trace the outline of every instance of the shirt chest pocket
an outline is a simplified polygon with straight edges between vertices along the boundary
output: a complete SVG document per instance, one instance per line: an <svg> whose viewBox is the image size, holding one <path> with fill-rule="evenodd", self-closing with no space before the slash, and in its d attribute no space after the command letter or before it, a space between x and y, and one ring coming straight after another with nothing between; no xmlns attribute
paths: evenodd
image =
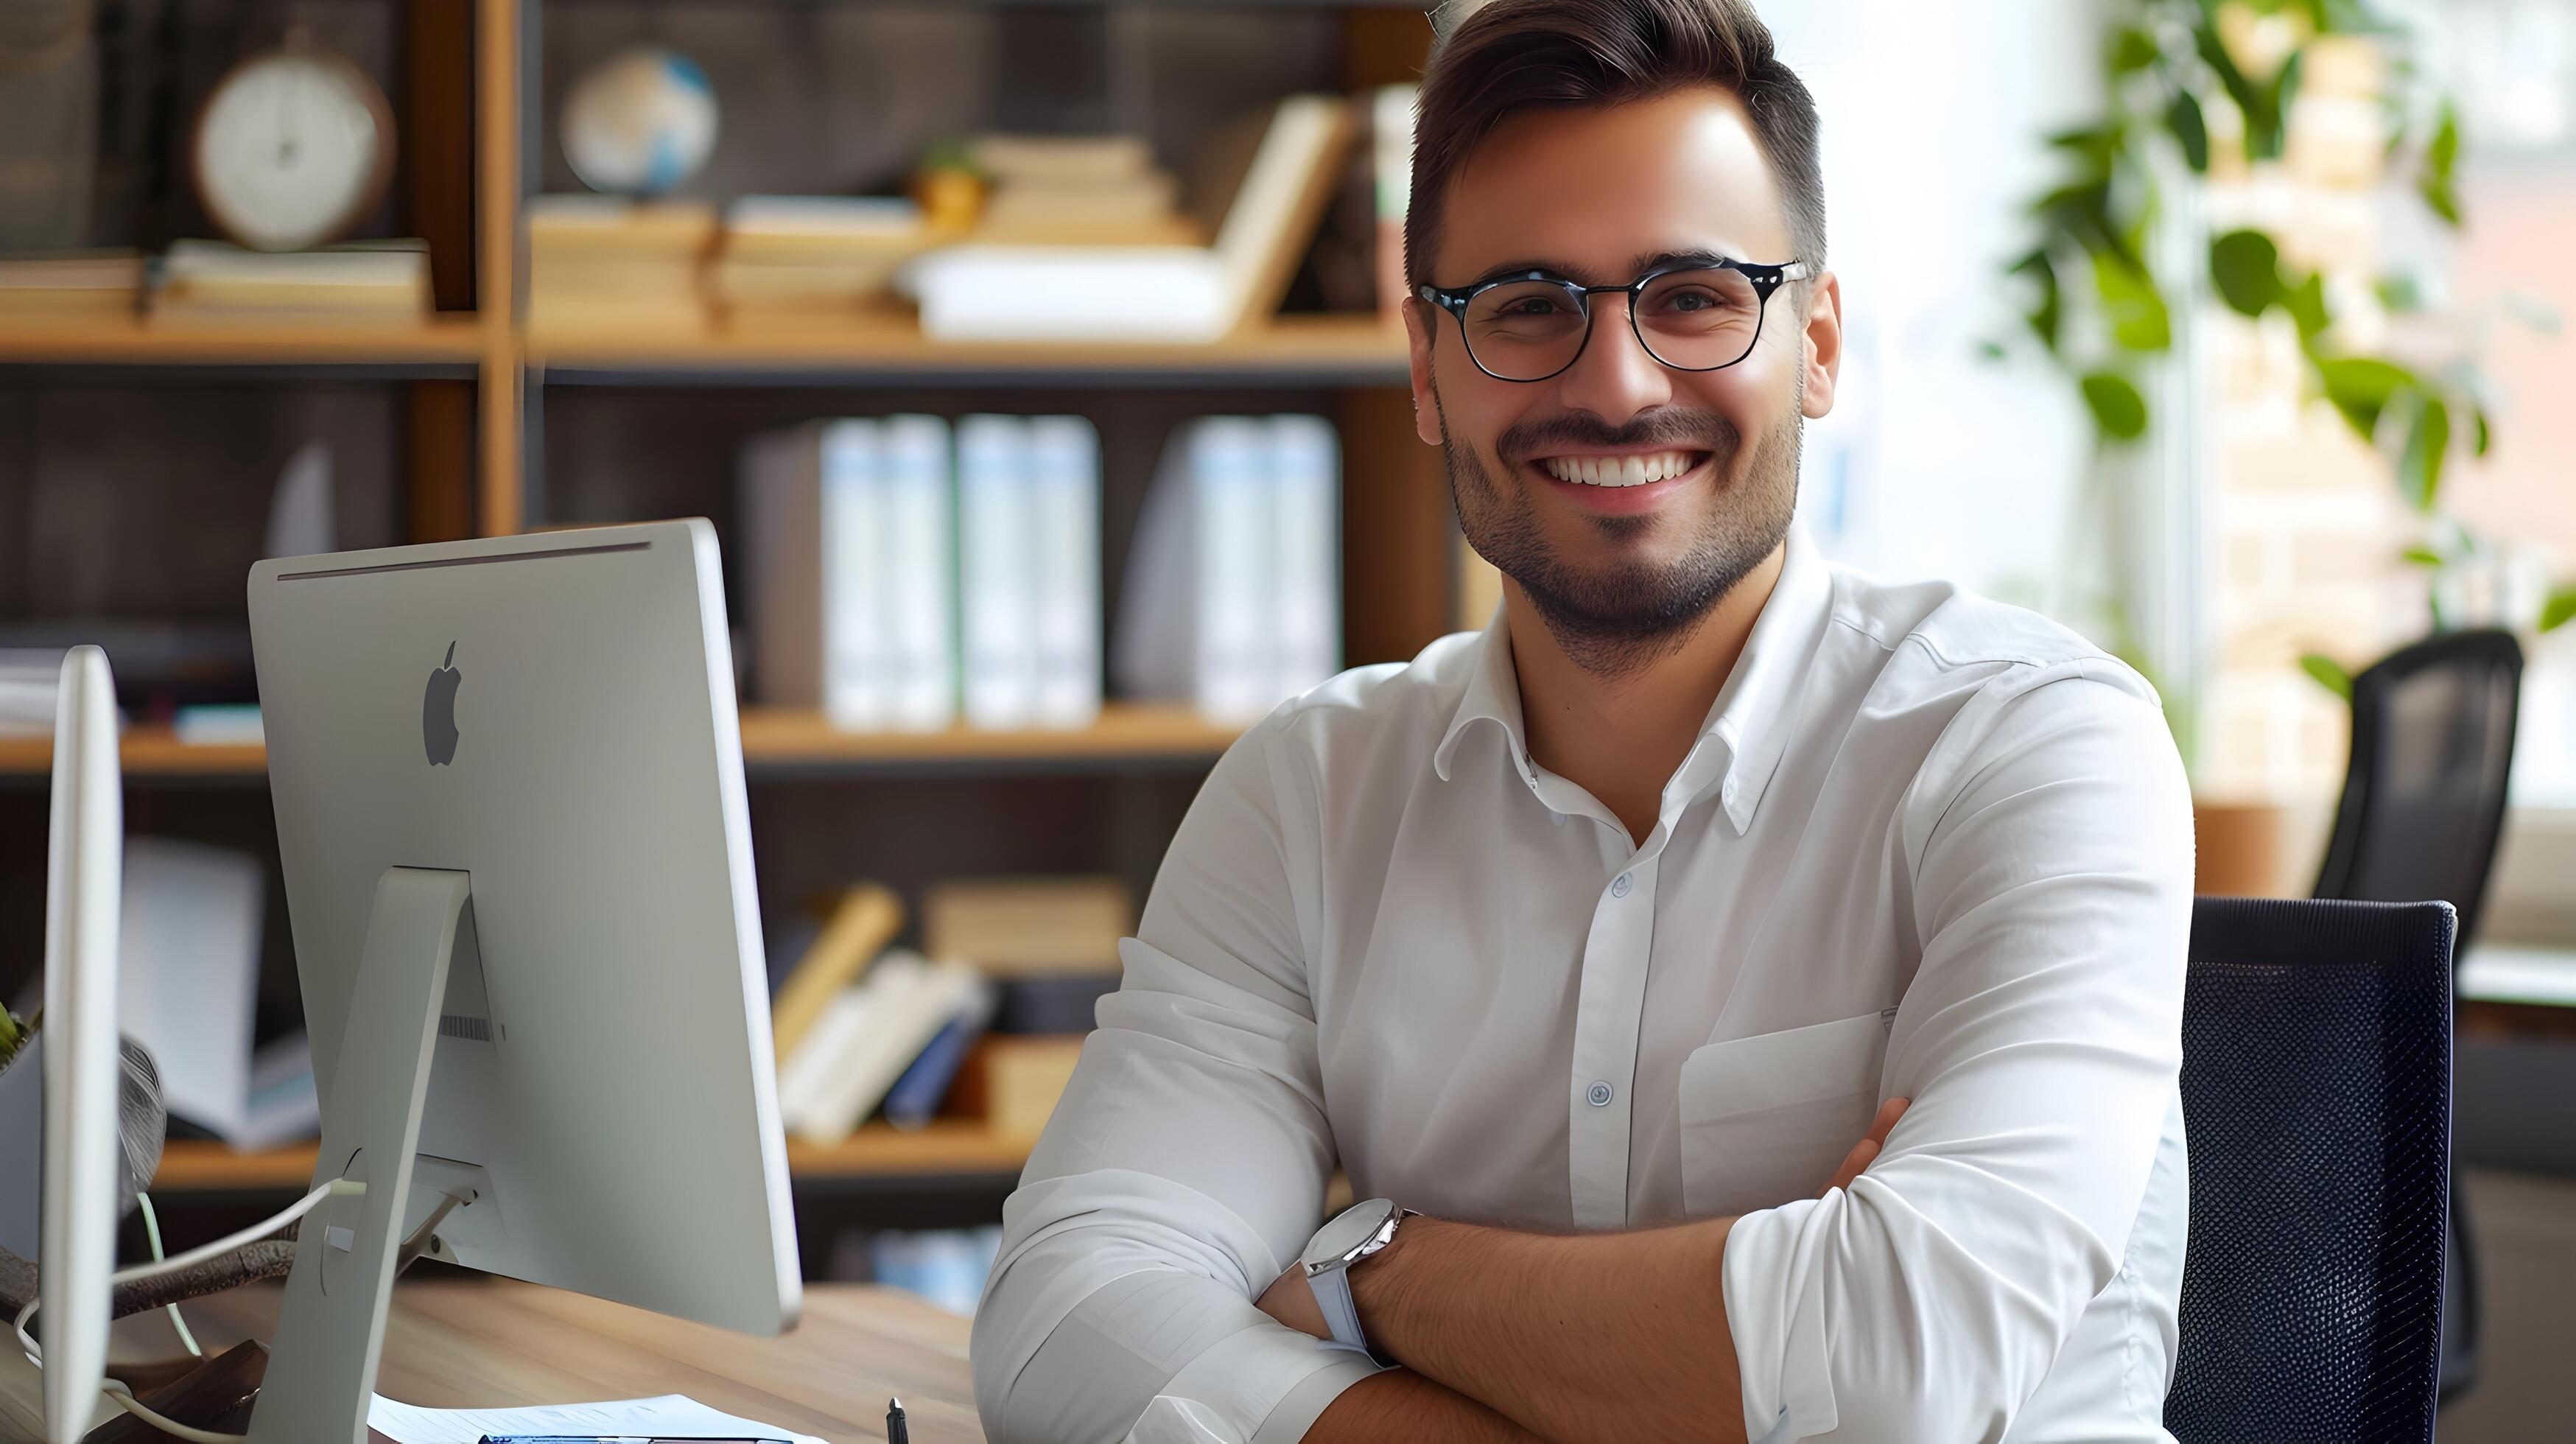
<svg viewBox="0 0 2576 1444"><path fill-rule="evenodd" d="M1679 1107L1684 1206L1691 1217L1729 1217L1820 1193L1838 1164L1865 1133L1878 1107L1890 1015L1875 1012L1851 1018L1711 1044L1690 1053L1681 1072Z"/></svg>

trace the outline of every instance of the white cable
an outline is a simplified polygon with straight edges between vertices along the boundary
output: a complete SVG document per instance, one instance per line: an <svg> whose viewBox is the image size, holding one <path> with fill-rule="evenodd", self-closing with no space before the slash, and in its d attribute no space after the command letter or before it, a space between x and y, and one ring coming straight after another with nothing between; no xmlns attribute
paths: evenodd
<svg viewBox="0 0 2576 1444"><path fill-rule="evenodd" d="M128 1283L178 1272L265 1238L287 1224L301 1218L328 1197L364 1194L366 1186L363 1182L337 1178L318 1187L295 1204L270 1219L163 1261L134 1265L111 1274L111 1284Z"/></svg>
<svg viewBox="0 0 2576 1444"><path fill-rule="evenodd" d="M170 1259L134 1266L111 1274L111 1284L132 1282L180 1271L261 1239L310 1212L327 1197L363 1195L367 1186L361 1181L335 1179L319 1186L294 1205L265 1221ZM111 1379L102 1382L102 1393L126 1411L191 1444L238 1444L248 1436L206 1432L170 1421L135 1400L125 1383ZM26 1328L41 1303L41 1296L26 1302L14 1320L13 1331L30 1364L42 1368L42 1349Z"/></svg>
<svg viewBox="0 0 2576 1444"><path fill-rule="evenodd" d="M147 1191L138 1191L136 1196L146 1228L147 1239L153 1259L158 1262L164 1258L164 1249L157 1222L157 1214ZM204 1353L185 1321L176 1301L166 1305L166 1312L183 1346L192 1357L203 1358Z"/></svg>
<svg viewBox="0 0 2576 1444"><path fill-rule="evenodd" d="M102 1387L102 1392L123 1409L158 1430L193 1444L242 1444L247 1435L214 1432L191 1427L166 1418L137 1401L121 1382L109 1379Z"/></svg>

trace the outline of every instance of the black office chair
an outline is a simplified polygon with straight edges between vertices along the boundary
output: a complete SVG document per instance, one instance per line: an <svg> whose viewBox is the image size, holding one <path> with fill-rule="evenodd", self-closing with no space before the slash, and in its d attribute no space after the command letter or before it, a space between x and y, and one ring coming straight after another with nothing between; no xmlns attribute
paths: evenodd
<svg viewBox="0 0 2576 1444"><path fill-rule="evenodd" d="M2441 634L2400 650L2355 677L2352 701L2352 751L2347 777L2315 896L2328 899L2449 902L2459 914L2459 946L2472 941L2505 814L2523 657L2515 637L2499 630ZM2479 1280L2464 1200L2455 1180L2452 1199L2441 1395L2447 1401L2474 1385L2480 1354Z"/></svg>
<svg viewBox="0 0 2576 1444"><path fill-rule="evenodd" d="M2456 917L2450 905L2207 898L2196 900L2190 941L2180 1083L2189 1146L2190 1226L2179 1316L2180 1344L2163 1422L2182 1444L2253 1440L2431 1441L2438 1390L2449 1164L2451 963Z"/></svg>

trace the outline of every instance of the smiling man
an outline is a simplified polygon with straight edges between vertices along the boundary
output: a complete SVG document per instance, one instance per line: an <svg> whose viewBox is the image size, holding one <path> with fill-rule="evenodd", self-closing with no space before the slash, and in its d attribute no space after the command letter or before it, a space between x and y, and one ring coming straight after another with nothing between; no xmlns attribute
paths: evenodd
<svg viewBox="0 0 2576 1444"><path fill-rule="evenodd" d="M1844 298L1826 263L1814 107L1744 0L1496 0L1445 37L1424 79L1407 241L1412 379L1422 440L1443 448L1464 533L1505 574L1504 604L1484 633L1443 638L1408 665L1361 668L1284 705L1224 756L1183 824L1073 1082L1006 1211L1006 1239L975 1328L974 1366L983 1421L996 1439L1281 1440L1653 1439L2156 1440L2173 1355L2187 1209L2178 1037L2192 861L2188 791L2152 691L2125 667L2056 625L1945 585L1885 586L1827 563L1794 525L1801 424L1833 404ZM1368 1202L1321 1218L1336 1167Z"/></svg>

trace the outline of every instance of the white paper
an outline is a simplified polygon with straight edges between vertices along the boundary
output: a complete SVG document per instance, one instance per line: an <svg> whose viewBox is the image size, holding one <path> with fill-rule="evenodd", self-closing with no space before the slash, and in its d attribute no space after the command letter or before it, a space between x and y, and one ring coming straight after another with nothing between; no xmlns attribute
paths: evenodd
<svg viewBox="0 0 2576 1444"><path fill-rule="evenodd" d="M248 1119L257 979L266 889L261 863L247 854L170 839L136 836L125 841L120 936L119 1026L153 1053L170 1112L239 1145Z"/></svg>
<svg viewBox="0 0 2576 1444"><path fill-rule="evenodd" d="M475 1444L485 1436L565 1434L598 1437L701 1437L790 1440L795 1444L824 1444L813 1436L793 1433L722 1413L679 1394L651 1398L564 1405L485 1409L431 1409L374 1396L369 1412L368 1426L401 1444Z"/></svg>

